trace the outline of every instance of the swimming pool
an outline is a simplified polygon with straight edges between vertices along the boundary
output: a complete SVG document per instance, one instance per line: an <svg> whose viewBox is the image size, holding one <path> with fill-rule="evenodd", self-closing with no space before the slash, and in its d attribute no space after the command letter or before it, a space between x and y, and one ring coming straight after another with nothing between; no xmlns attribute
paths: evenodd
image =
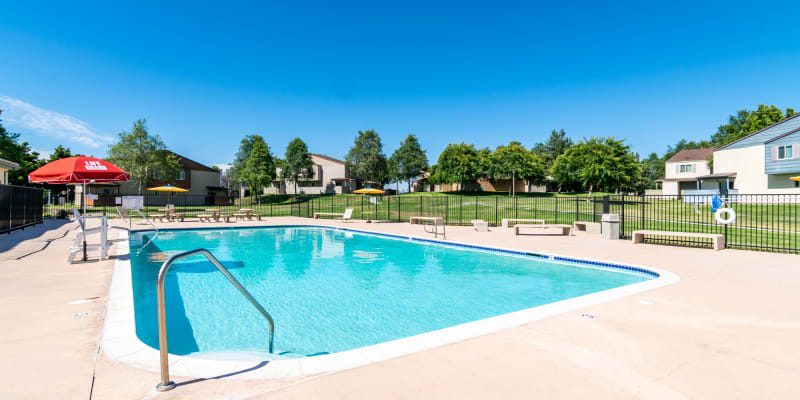
<svg viewBox="0 0 800 400"><path fill-rule="evenodd" d="M204 246L211 251L272 315L276 324L274 352L284 359L336 353L408 337L654 279L659 274L638 268L621 268L607 264L448 245L429 241L411 240L324 227L281 226L275 227L181 230L163 231L149 244L154 232L134 232L130 239L130 262L136 336L153 349L158 347L155 281L160 266L168 255ZM250 356L274 358L266 352L266 327L263 319L208 261L200 257L184 259L174 264L165 280L169 352L178 355Z"/></svg>

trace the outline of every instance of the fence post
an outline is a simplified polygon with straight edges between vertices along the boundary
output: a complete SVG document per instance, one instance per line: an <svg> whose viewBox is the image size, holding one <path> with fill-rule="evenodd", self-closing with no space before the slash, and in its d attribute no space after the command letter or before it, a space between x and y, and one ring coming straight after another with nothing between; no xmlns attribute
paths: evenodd
<svg viewBox="0 0 800 400"><path fill-rule="evenodd" d="M446 199L445 206L445 215L444 224L447 225L449 220L449 196L445 196L445 201Z"/></svg>
<svg viewBox="0 0 800 400"><path fill-rule="evenodd" d="M620 232L620 236L624 238L625 236L624 231L625 233L625 196L624 194L620 196L621 198L621 205Z"/></svg>
<svg viewBox="0 0 800 400"><path fill-rule="evenodd" d="M645 228L645 196L644 193L641 197L641 216L640 214L641 220L641 229L644 230Z"/></svg>
<svg viewBox="0 0 800 400"><path fill-rule="evenodd" d="M514 218L518 218L518 211L517 207L516 196L512 197L512 205L514 212Z"/></svg>
<svg viewBox="0 0 800 400"><path fill-rule="evenodd" d="M579 220L579 199L576 195L575 200L575 217L573 221L574 222Z"/></svg>
<svg viewBox="0 0 800 400"><path fill-rule="evenodd" d="M459 219L458 223L461 224L463 223L463 195L461 195L459 196L460 200L459 215Z"/></svg>
<svg viewBox="0 0 800 400"><path fill-rule="evenodd" d="M498 198L499 197L495 196L495 216L494 225L497 226L498 224L498 206L499 206L498 202Z"/></svg>
<svg viewBox="0 0 800 400"><path fill-rule="evenodd" d="M555 217L554 223L558 224L558 216L559 218L558 210L559 198L557 197L555 197ZM546 223L546 220L545 221Z"/></svg>

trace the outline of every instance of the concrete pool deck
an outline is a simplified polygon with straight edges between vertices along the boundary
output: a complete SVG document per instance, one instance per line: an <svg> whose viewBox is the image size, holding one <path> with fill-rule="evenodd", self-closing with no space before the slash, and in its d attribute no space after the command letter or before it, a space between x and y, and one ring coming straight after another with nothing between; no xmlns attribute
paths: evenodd
<svg viewBox="0 0 800 400"><path fill-rule="evenodd" d="M5 361L0 370L3 398L98 398L257 398L269 393L270 398L364 398L610 398L721 398L793 398L797 394L793 384L800 372L800 295L800 258L792 255L729 250L718 251L650 245L634 245L627 241L602 241L598 235L514 237L512 229L492 228L490 232L476 232L470 227L447 227L448 239L460 242L645 265L677 273L682 280L678 283L452 344L340 372L309 377L278 380L245 380L211 377L207 379L172 377L181 386L168 393L155 393L158 374L111 360L98 348L114 260L66 265L67 250L75 233L74 224L51 224L1 236L0 241L12 240L20 243L0 249L0 322L5 328L0 340L0 355ZM193 222L158 224L162 228L299 224L319 224L403 235L425 236L420 226L403 223L347 223L285 217L259 222L204 224ZM100 298L78 304L67 303L94 297Z"/></svg>

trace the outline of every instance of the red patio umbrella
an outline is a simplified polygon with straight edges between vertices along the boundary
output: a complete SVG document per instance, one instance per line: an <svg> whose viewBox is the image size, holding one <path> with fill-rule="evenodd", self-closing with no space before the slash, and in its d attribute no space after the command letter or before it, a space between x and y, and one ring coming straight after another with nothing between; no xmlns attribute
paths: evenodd
<svg viewBox="0 0 800 400"><path fill-rule="evenodd" d="M128 173L108 161L92 157L79 156L61 159L51 162L39 168L28 175L29 182L34 183L67 184L83 184L83 217L86 213L86 182L112 182L127 181L131 178ZM83 260L86 261L86 236L84 231L83 244L84 249ZM85 230L85 219L83 225Z"/></svg>

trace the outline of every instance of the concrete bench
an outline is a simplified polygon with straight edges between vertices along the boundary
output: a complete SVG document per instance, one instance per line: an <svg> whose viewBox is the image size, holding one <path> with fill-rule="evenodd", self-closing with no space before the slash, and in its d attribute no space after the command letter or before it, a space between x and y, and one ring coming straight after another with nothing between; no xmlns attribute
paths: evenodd
<svg viewBox="0 0 800 400"><path fill-rule="evenodd" d="M543 219L522 219L508 218L504 218L506 219L502 219L501 224L502 227L506 228L510 227L509 223L522 222L532 224L544 224L547 222Z"/></svg>
<svg viewBox="0 0 800 400"><path fill-rule="evenodd" d="M637 230L632 232L632 242L635 244L642 243L645 235L672 236L699 238L708 238L713 240L713 250L721 250L725 248L725 242L724 235L720 234L707 233L685 232L662 231L650 230Z"/></svg>
<svg viewBox="0 0 800 400"><path fill-rule="evenodd" d="M574 221L573 224L573 235L575 231L584 231L588 233L594 233L601 234L601 224L597 222L579 221Z"/></svg>
<svg viewBox="0 0 800 400"><path fill-rule="evenodd" d="M565 224L518 224L514 226L515 235L520 235L520 229L553 229L562 230L561 235L569 235L573 226Z"/></svg>
<svg viewBox="0 0 800 400"><path fill-rule="evenodd" d="M476 220L471 220L471 222L475 231L482 232L488 232L488 222L484 220L478 219L474 219Z"/></svg>
<svg viewBox="0 0 800 400"><path fill-rule="evenodd" d="M210 214L199 214L197 215L201 223L202 222L211 222L212 218L214 218L214 215Z"/></svg>

